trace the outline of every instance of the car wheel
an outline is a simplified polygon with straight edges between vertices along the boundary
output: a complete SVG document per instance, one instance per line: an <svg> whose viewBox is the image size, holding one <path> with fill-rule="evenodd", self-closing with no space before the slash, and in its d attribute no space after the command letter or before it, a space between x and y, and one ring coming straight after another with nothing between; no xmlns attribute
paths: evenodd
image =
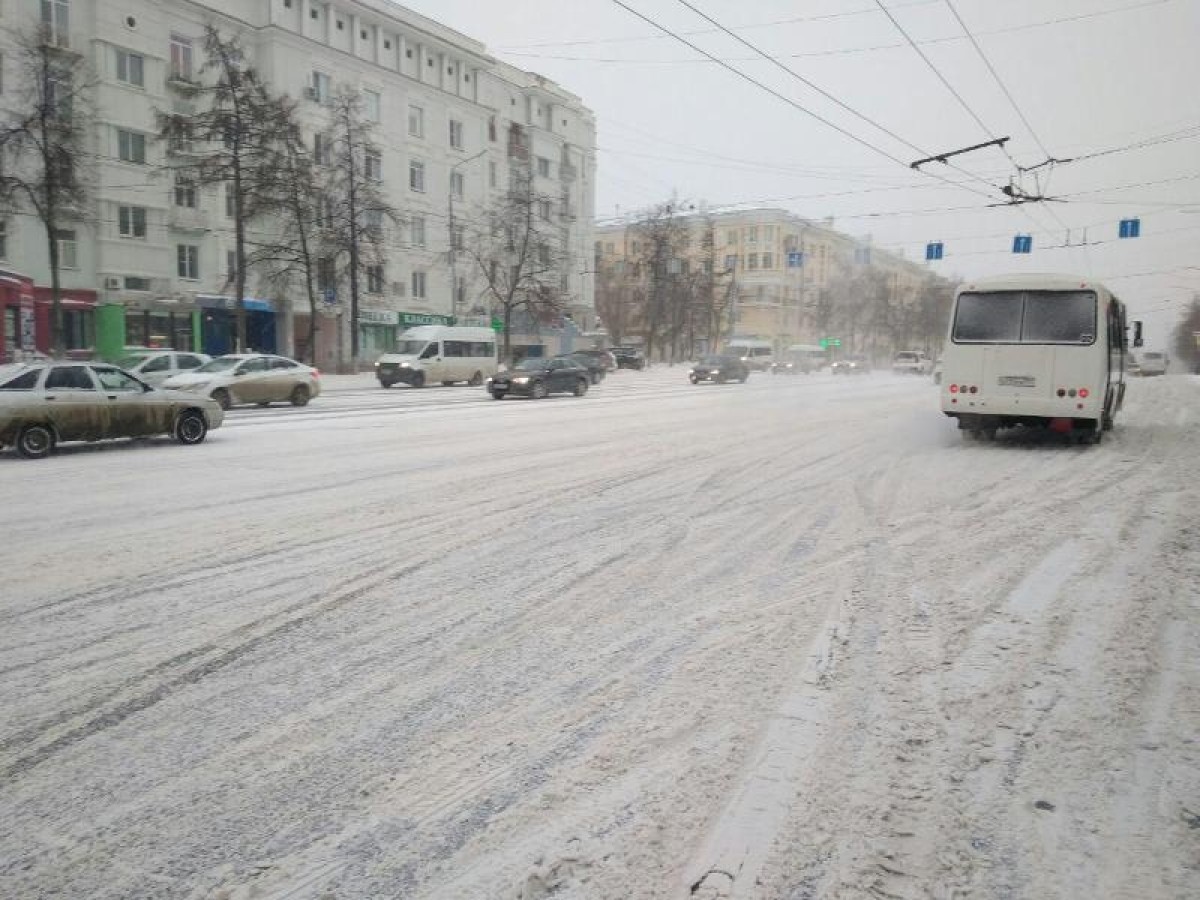
<svg viewBox="0 0 1200 900"><path fill-rule="evenodd" d="M468 386L475 387L482 385L484 378L481 372L477 371L471 376L468 382Z"/></svg>
<svg viewBox="0 0 1200 900"><path fill-rule="evenodd" d="M264 408L270 406L270 401L259 401L256 405L261 408Z"/></svg>
<svg viewBox="0 0 1200 900"><path fill-rule="evenodd" d="M409 384L414 388L424 388L426 381L424 372L415 372Z"/></svg>
<svg viewBox="0 0 1200 900"><path fill-rule="evenodd" d="M690 382L695 385L699 384L699 378L694 375L690 375L689 378Z"/></svg>
<svg viewBox="0 0 1200 900"><path fill-rule="evenodd" d="M55 436L53 430L48 426L39 424L25 426L18 435L15 446L18 454L27 459L41 459L47 457L54 451L55 443Z"/></svg>
<svg viewBox="0 0 1200 900"><path fill-rule="evenodd" d="M219 405L222 410L229 410L232 405L231 395L226 389L220 388L212 393L211 398Z"/></svg>
<svg viewBox="0 0 1200 900"><path fill-rule="evenodd" d="M307 405L310 399L310 392L307 386L303 385L296 385L291 392L289 399L293 406L302 407Z"/></svg>
<svg viewBox="0 0 1200 900"><path fill-rule="evenodd" d="M506 392L501 390L494 390L489 392L494 400L501 400L505 396Z"/></svg>
<svg viewBox="0 0 1200 900"><path fill-rule="evenodd" d="M454 385L453 381L444 380L440 383L445 387L449 387Z"/></svg>
<svg viewBox="0 0 1200 900"><path fill-rule="evenodd" d="M180 414L176 420L172 436L181 444L188 445L195 445L201 443L205 440L208 429L207 423L202 413L196 410L186 410Z"/></svg>
<svg viewBox="0 0 1200 900"><path fill-rule="evenodd" d="M393 386L394 382L389 380L385 380L381 379L379 383L383 389L388 389Z"/></svg>
<svg viewBox="0 0 1200 900"><path fill-rule="evenodd" d="M543 399L549 395L545 384L541 381L535 381L531 386L531 398L537 400Z"/></svg>
<svg viewBox="0 0 1200 900"><path fill-rule="evenodd" d="M577 379L577 381L573 389L574 396L581 397L587 393L588 387L588 381L583 378Z"/></svg>

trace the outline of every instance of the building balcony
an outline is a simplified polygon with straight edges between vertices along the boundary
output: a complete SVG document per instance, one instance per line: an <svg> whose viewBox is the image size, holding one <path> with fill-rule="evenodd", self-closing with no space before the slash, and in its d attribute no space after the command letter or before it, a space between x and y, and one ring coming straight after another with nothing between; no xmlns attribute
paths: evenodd
<svg viewBox="0 0 1200 900"><path fill-rule="evenodd" d="M209 214L205 211L200 209L190 207L172 206L168 214L168 225L171 229L181 231L206 231L210 230Z"/></svg>
<svg viewBox="0 0 1200 900"><path fill-rule="evenodd" d="M573 182L578 176L578 171L576 166L566 162L561 162L559 166L560 176L561 180L565 182Z"/></svg>
<svg viewBox="0 0 1200 900"><path fill-rule="evenodd" d="M189 97L194 94L199 90L201 86L195 78L181 73L169 73L166 79L166 85L168 89Z"/></svg>

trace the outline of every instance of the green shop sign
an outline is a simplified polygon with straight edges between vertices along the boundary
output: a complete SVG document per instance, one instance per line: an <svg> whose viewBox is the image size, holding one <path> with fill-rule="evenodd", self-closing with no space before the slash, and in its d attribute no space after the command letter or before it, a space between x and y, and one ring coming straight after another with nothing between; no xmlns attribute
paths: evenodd
<svg viewBox="0 0 1200 900"><path fill-rule="evenodd" d="M444 325L448 326L453 325L455 321L455 317L435 314L411 313L399 312L399 324L404 328L425 325Z"/></svg>

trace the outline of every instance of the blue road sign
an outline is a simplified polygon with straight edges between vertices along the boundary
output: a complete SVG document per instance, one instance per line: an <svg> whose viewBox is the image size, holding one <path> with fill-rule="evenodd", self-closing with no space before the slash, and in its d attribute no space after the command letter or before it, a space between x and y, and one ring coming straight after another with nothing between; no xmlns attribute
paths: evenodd
<svg viewBox="0 0 1200 900"><path fill-rule="evenodd" d="M925 260L942 260L944 248L943 242L927 242Z"/></svg>
<svg viewBox="0 0 1200 900"><path fill-rule="evenodd" d="M1136 238L1140 236L1140 218L1120 219L1119 228L1119 237L1123 239L1132 238Z"/></svg>
<svg viewBox="0 0 1200 900"><path fill-rule="evenodd" d="M322 293L323 299L326 304L331 305L335 304L337 301L336 291L332 288L326 288Z"/></svg>
<svg viewBox="0 0 1200 900"><path fill-rule="evenodd" d="M1016 235L1013 240L1012 252L1016 254L1027 254L1031 253L1032 247L1032 235Z"/></svg>
<svg viewBox="0 0 1200 900"><path fill-rule="evenodd" d="M787 253L787 266L790 268L802 267L803 263L803 252L794 250Z"/></svg>

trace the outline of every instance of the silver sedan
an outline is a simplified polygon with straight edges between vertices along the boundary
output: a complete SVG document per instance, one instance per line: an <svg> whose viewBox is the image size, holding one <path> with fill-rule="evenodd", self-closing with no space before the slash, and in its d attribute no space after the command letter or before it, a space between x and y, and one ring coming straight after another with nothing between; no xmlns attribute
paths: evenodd
<svg viewBox="0 0 1200 900"><path fill-rule="evenodd" d="M166 434L187 445L202 443L210 430L223 424L223 410L212 400L185 393L155 389L113 365L56 360L55 362L0 367L0 447L13 446L20 455L33 459L47 457L60 442L146 437Z"/></svg>

